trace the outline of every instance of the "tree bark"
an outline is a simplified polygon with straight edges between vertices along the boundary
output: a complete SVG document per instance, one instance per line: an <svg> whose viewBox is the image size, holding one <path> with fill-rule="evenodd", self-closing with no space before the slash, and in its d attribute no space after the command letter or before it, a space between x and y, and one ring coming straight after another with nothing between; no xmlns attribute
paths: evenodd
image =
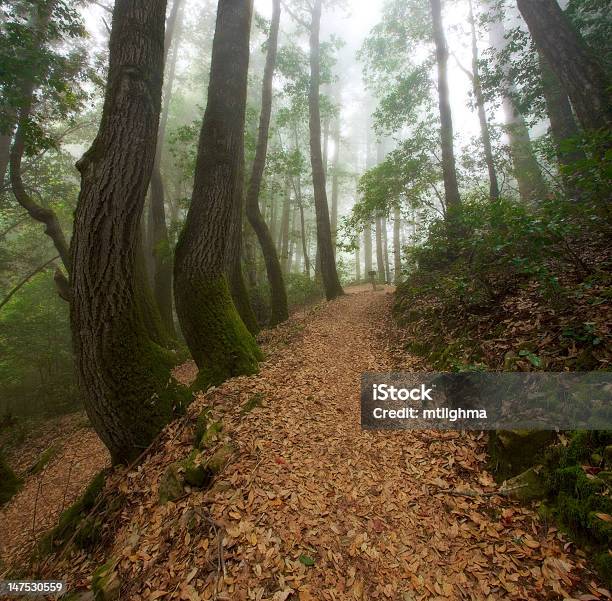
<svg viewBox="0 0 612 601"><path fill-rule="evenodd" d="M280 264L283 275L286 276L287 272L287 266L289 247L290 212L290 183L288 178L285 183L285 187L280 229L279 236Z"/></svg>
<svg viewBox="0 0 612 601"><path fill-rule="evenodd" d="M291 178L299 210L300 218L300 233L302 245L302 250L304 262L304 271L306 276L310 279L310 271L311 269L308 248L308 240L305 223L305 217L302 194L301 191L301 184L299 174L296 178Z"/></svg>
<svg viewBox="0 0 612 601"><path fill-rule="evenodd" d="M453 129L452 116L449 97L447 66L448 60L448 50L442 22L441 0L430 0L434 40L436 48L436 56L438 72L438 86L440 121L440 130L442 157L442 163L446 208L450 208L460 204L460 198L457 180L455 158L453 144Z"/></svg>
<svg viewBox="0 0 612 601"><path fill-rule="evenodd" d="M262 102L256 151L246 197L246 212L248 220L256 234L263 253L270 290L270 300L271 306L270 325L274 326L288 319L288 305L285 284L281 267L271 233L261 213L259 205L259 198L267 154L273 95L273 78L276 65L281 7L280 0L273 0L273 10L262 85Z"/></svg>
<svg viewBox="0 0 612 601"><path fill-rule="evenodd" d="M373 271L373 264L372 241L372 226L371 221L364 226L364 230L363 234L364 238L364 264L365 276L368 277L370 272Z"/></svg>
<svg viewBox="0 0 612 601"><path fill-rule="evenodd" d="M333 130L333 138L335 147L332 162L332 183L331 206L331 226L332 240L334 255L336 254L337 231L338 213L339 189L339 171L340 149L341 136L340 133L340 115L338 115Z"/></svg>
<svg viewBox="0 0 612 601"><path fill-rule="evenodd" d="M481 136L490 185L489 190L489 196L491 200L498 200L500 195L499 187L493 157L492 147L488 122L487 118L484 98L479 70L479 57L475 21L472 4L472 0L469 0L469 17L471 29L472 47L472 69L471 78L480 126Z"/></svg>
<svg viewBox="0 0 612 601"><path fill-rule="evenodd" d="M516 108L512 96L515 91L514 82L509 82L508 87L502 90L502 103L505 119L505 130L508 136L514 174L518 184L520 198L525 203L532 203L542 199L547 195L547 189L539 165L533 152L528 128L523 117ZM498 20L490 23L490 39L492 47L498 50L503 50L507 43L503 23ZM509 71L507 66L502 66L505 77L509 78Z"/></svg>
<svg viewBox="0 0 612 601"><path fill-rule="evenodd" d="M378 279L380 283L384 283L386 278L385 267L383 244L382 223L382 218L379 216L377 216L375 222L376 247L377 263Z"/></svg>
<svg viewBox="0 0 612 601"><path fill-rule="evenodd" d="M570 98L580 123L585 130L610 129L612 125L612 104L610 98L610 83L605 71L596 58L592 55L555 0L517 0L517 5L528 27L536 46L544 55Z"/></svg>
<svg viewBox="0 0 612 601"><path fill-rule="evenodd" d="M331 300L343 294L342 287L337 273L333 248L321 145L320 88L320 28L322 4L322 0L314 0L312 15L310 35L310 67L311 73L309 91L309 112L310 150L315 204L317 231L317 247L323 284L327 300Z"/></svg>
<svg viewBox="0 0 612 601"><path fill-rule="evenodd" d="M219 0L213 45L207 105L200 135L192 199L186 222L175 251L175 295L176 307L183 334L200 371L197 385L203 387L219 383L232 376L255 373L262 356L253 337L239 316L230 293L226 273L232 238L232 222L236 214L235 208L242 179L250 29L252 12L252 0Z"/></svg>
<svg viewBox="0 0 612 601"><path fill-rule="evenodd" d="M381 219L382 236L383 248L383 254L385 270L385 283L391 283L390 269L388 247L387 221L384 215Z"/></svg>
<svg viewBox="0 0 612 601"><path fill-rule="evenodd" d="M166 27L164 50L165 64L170 48L174 44L172 55L168 64L158 136L154 167L151 179L150 190L151 195L148 244L153 256L153 291L163 325L170 336L176 339L176 331L174 322L172 302L172 256L166 220L165 207L165 193L163 179L161 171L161 161L169 113L169 108L175 76L178 56L178 49L180 22L179 13L182 6L182 0L174 0Z"/></svg>
<svg viewBox="0 0 612 601"><path fill-rule="evenodd" d="M77 369L88 414L96 430L110 451L113 462L128 462L138 456L189 397L172 379L173 355L150 340L143 320L141 288L139 282L140 221L154 160L162 91L164 31L166 0L116 0L109 49L108 81L100 127L92 146L77 164L81 177L81 189L75 214L74 233L71 246L72 274L71 322Z"/></svg>

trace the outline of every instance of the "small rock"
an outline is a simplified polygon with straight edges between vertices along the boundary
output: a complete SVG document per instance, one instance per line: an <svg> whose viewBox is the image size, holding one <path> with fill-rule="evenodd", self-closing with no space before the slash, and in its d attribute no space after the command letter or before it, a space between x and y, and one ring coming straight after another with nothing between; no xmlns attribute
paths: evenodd
<svg viewBox="0 0 612 601"><path fill-rule="evenodd" d="M177 464L173 463L167 468L162 476L159 486L159 500L160 504L164 504L170 501L174 501L183 495L183 482Z"/></svg>
<svg viewBox="0 0 612 601"><path fill-rule="evenodd" d="M500 488L500 492L516 500L523 502L544 498L546 494L546 489L542 478L540 474L541 466L537 466L531 468L512 478L504 482Z"/></svg>

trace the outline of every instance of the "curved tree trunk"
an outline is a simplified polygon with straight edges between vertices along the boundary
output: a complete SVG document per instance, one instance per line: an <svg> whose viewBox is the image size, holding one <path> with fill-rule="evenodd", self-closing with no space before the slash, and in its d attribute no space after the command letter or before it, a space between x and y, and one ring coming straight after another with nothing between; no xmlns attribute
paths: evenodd
<svg viewBox="0 0 612 601"><path fill-rule="evenodd" d="M162 323L169 336L176 339L176 333L173 315L172 300L172 259L165 212L165 192L161 169L161 158L166 135L170 101L175 77L178 54L178 33L180 26L180 19L179 14L182 7L182 0L175 0L166 26L164 55L167 59L171 47L174 43L172 55L168 65L163 100L160 123L158 133L155 160L150 186L150 212L148 240L153 257L153 294L158 307Z"/></svg>
<svg viewBox="0 0 612 601"><path fill-rule="evenodd" d="M582 127L587 130L612 127L612 106L610 94L610 83L605 71L596 58L592 56L582 40L571 25L555 0L517 0L517 5L528 27L536 46L544 55L570 98Z"/></svg>
<svg viewBox="0 0 612 601"><path fill-rule="evenodd" d="M460 198L457 180L455 158L453 144L453 129L452 116L449 97L447 66L448 60L448 51L442 21L441 0L430 0L431 11L438 72L438 86L440 121L440 128L443 174L445 193L445 200L447 209L460 204Z"/></svg>
<svg viewBox="0 0 612 601"><path fill-rule="evenodd" d="M327 300L331 300L343 294L342 288L337 272L331 234L331 230L321 143L320 92L320 28L322 4L322 0L314 0L312 15L310 35L310 67L311 73L309 91L309 114L310 148L317 230L317 256Z"/></svg>
<svg viewBox="0 0 612 601"><path fill-rule="evenodd" d="M116 0L110 42L108 82L100 127L92 146L77 164L81 177L81 190L75 215L74 232L71 246L72 272L71 323L78 376L83 389L86 409L94 427L110 451L113 462L128 462L138 456L173 415L177 407L188 400L185 391L176 386L171 376L172 354L151 341L145 326L142 308L142 289L139 285L139 236L141 216L154 161L162 91L166 0Z"/></svg>
<svg viewBox="0 0 612 601"><path fill-rule="evenodd" d="M262 102L256 151L246 197L246 212L248 220L256 234L263 254L270 289L271 301L271 308L270 325L274 326L288 319L288 308L287 297L283 275L274 243L269 229L261 213L259 205L259 195L266 161L272 105L273 79L276 63L281 7L280 0L273 0L273 11L267 50L262 87Z"/></svg>
<svg viewBox="0 0 612 601"><path fill-rule="evenodd" d="M255 373L262 356L254 339L239 316L230 293L226 273L233 234L232 229L242 177L250 29L252 12L252 0L220 0L213 43L208 99L200 135L192 199L185 226L180 236L175 253L175 298L177 312L185 339L200 371L197 385L202 386L219 383L232 376Z"/></svg>

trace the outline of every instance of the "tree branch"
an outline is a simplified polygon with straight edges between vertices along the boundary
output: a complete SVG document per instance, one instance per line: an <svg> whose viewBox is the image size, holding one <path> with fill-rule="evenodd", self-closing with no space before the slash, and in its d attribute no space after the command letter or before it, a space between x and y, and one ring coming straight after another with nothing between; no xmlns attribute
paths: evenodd
<svg viewBox="0 0 612 601"><path fill-rule="evenodd" d="M49 265L53 262L60 258L58 254L56 256L49 260L31 272L14 287L8 294L0 303L0 309L5 306L14 295L33 277L45 269Z"/></svg>

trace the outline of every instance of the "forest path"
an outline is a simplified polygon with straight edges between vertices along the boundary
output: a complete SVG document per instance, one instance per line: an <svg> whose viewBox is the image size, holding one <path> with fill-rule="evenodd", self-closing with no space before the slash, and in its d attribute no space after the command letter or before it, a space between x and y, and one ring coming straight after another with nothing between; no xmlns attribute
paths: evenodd
<svg viewBox="0 0 612 601"><path fill-rule="evenodd" d="M229 541L225 556L226 575L218 599L331 600L368 599L535 599L571 597L576 588L599 597L581 558L564 549L564 538L552 528L544 532L536 513L502 497L465 498L444 494L440 489L459 488L480 491L495 491L495 484L485 469L485 436L447 432L367 432L360 429L360 377L363 371L391 371L393 363L386 348L392 298L388 289L375 292L362 287L333 302L321 305L305 319L301 340L292 342L276 362L266 364L250 385L266 394L266 405L253 411L229 430L242 451L222 476L228 491L216 493L209 512L226 527Z"/></svg>

